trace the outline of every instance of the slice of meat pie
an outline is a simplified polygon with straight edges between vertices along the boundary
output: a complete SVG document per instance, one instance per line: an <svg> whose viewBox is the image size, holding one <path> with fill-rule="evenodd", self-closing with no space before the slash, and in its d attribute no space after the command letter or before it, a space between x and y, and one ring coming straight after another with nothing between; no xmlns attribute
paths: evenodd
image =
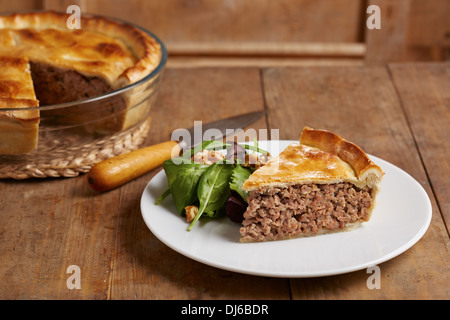
<svg viewBox="0 0 450 320"><path fill-rule="evenodd" d="M0 154L24 154L30 152L36 147L38 140L38 128L40 120L38 107L39 103L35 95L29 66L28 59L19 57L0 57Z"/></svg>
<svg viewBox="0 0 450 320"><path fill-rule="evenodd" d="M375 206L375 202L384 173L381 168L374 163L361 148L333 133L323 130L317 130L305 127L300 138L300 144L291 144L277 157L271 159L262 167L255 171L243 185L243 189L249 193L247 210L244 215L243 227L240 228L241 242L252 242L287 239L333 232L350 230L363 222L368 221Z"/></svg>

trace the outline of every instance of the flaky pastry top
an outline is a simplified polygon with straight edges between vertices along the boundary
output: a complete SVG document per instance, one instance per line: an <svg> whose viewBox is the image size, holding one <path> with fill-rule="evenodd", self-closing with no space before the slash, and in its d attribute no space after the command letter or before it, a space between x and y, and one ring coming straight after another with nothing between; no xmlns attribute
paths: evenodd
<svg viewBox="0 0 450 320"><path fill-rule="evenodd" d="M380 187L381 180L384 174L381 168L374 163L361 148L335 134L325 130L318 130L305 127L300 138L300 143L295 143L290 145L276 157L272 158L263 166L254 172L244 183L242 188L246 191L250 191L263 188L278 187L283 187L295 184L327 184L349 182L360 188L368 187L376 192Z"/></svg>
<svg viewBox="0 0 450 320"><path fill-rule="evenodd" d="M35 107L39 106L34 90L28 62L27 58L17 57L4 57L0 56L0 109L6 108L9 109L19 109L17 110L0 112L0 120L9 119L17 119L23 121L23 125L34 124L39 123L39 111Z"/></svg>

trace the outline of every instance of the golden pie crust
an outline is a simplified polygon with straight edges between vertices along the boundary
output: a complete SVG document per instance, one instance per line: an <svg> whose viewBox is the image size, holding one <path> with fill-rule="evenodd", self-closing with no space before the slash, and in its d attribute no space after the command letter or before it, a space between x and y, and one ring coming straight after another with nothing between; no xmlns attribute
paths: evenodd
<svg viewBox="0 0 450 320"><path fill-rule="evenodd" d="M36 147L39 121L39 111L36 107L39 105L34 92L28 61L26 58L4 57L0 57L0 108L17 109L21 110L8 111L0 112L0 151L6 151L10 154L21 154L30 152Z"/></svg>
<svg viewBox="0 0 450 320"><path fill-rule="evenodd" d="M300 143L291 144L277 157L272 158L263 166L254 172L243 184L243 190L250 191L265 187L282 187L294 184L331 184L345 182L349 182L360 188L368 187L378 191L384 174L381 168L373 162L363 150L355 144L346 140L332 132L305 127L301 135Z"/></svg>
<svg viewBox="0 0 450 320"><path fill-rule="evenodd" d="M0 79L0 108L22 108L35 107L38 102L34 93L27 61L56 67L65 70L73 70L85 77L101 79L113 90L125 87L142 79L152 72L159 64L161 60L162 50L158 42L145 32L131 25L100 17L81 15L81 29L71 30L66 27L69 15L55 12L40 12L38 13L14 14L0 17L0 72L3 74ZM34 141L34 148L36 147L38 133L39 111L35 109L31 111L0 111L0 154L17 154L30 152L30 141ZM139 110L126 110L116 129L123 129L133 124L140 116ZM6 141L11 138L6 133L20 124L27 129L26 133L19 130L12 134L16 136L15 148L10 148L11 142ZM140 97L133 98L130 94L125 100L126 108L131 107Z"/></svg>

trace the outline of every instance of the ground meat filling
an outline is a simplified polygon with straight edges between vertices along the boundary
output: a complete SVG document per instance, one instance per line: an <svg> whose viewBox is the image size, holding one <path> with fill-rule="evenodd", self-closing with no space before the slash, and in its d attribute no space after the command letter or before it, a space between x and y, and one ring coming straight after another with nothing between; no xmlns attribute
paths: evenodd
<svg viewBox="0 0 450 320"><path fill-rule="evenodd" d="M82 100L88 98L98 97L114 90L105 80L98 77L88 77L76 71L52 66L48 64L30 61L30 66L35 92L41 106L47 105L51 105ZM47 126L73 124L77 125L82 124L89 135L93 132L107 134L121 130L126 109L125 101L123 95L117 95L109 98L91 102L58 109L41 110L42 120L48 120Z"/></svg>
<svg viewBox="0 0 450 320"><path fill-rule="evenodd" d="M31 61L30 65L35 91L38 99L41 105L50 105L81 100L87 98L97 97L104 94L114 90L109 86L105 80L95 77L87 77L73 70L67 70L49 65Z"/></svg>
<svg viewBox="0 0 450 320"><path fill-rule="evenodd" d="M243 241L256 241L275 240L296 237L308 233L317 234L321 229L333 230L342 229L349 223L368 219L368 209L372 203L371 190L367 188L361 189L350 183L339 183L337 184L323 184L295 185L284 188L274 188L263 190L251 191L248 198L249 205L244 215L243 226L240 231Z"/></svg>

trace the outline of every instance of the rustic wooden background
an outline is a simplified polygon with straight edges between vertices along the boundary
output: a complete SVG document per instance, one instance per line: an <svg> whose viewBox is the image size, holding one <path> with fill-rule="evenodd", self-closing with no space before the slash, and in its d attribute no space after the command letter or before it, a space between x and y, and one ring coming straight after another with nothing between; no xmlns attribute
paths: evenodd
<svg viewBox="0 0 450 320"><path fill-rule="evenodd" d="M192 119L207 121L220 119L246 112L267 109L268 115L254 124L253 128L283 128L280 139L298 139L299 123L326 128L354 138L364 149L404 169L422 184L432 201L433 217L429 230L420 242L402 255L383 264L383 290L367 290L365 270L331 277L304 279L284 279L248 276L209 267L187 258L168 248L149 232L140 215L139 200L143 189L155 172L146 175L110 193L100 194L90 189L83 178L16 182L3 182L9 192L0 192L0 239L2 243L0 298L21 299L249 299L449 299L449 165L449 63L413 63L417 61L448 61L450 41L450 0L124 0L0 0L0 11L43 9L65 10L69 4L79 4L84 12L98 13L131 21L151 30L165 42L170 54L169 65L159 95L158 104L165 107L152 109L153 128L145 144L149 145L166 140L174 128L192 126ZM68 290L66 267L74 262L83 267L83 290ZM368 4L378 4L382 11L382 29L369 31L365 26Z"/></svg>
<svg viewBox="0 0 450 320"><path fill-rule="evenodd" d="M449 61L450 35L450 0L276 0L85 0L0 0L0 12L34 9L49 9L65 11L70 4L78 4L84 12L93 13L120 18L136 23L152 31L166 43L170 55L169 66L231 66L312 65L359 65L363 64L414 61ZM367 30L366 21L370 14L365 13L370 4L377 4L381 10L381 30Z"/></svg>

